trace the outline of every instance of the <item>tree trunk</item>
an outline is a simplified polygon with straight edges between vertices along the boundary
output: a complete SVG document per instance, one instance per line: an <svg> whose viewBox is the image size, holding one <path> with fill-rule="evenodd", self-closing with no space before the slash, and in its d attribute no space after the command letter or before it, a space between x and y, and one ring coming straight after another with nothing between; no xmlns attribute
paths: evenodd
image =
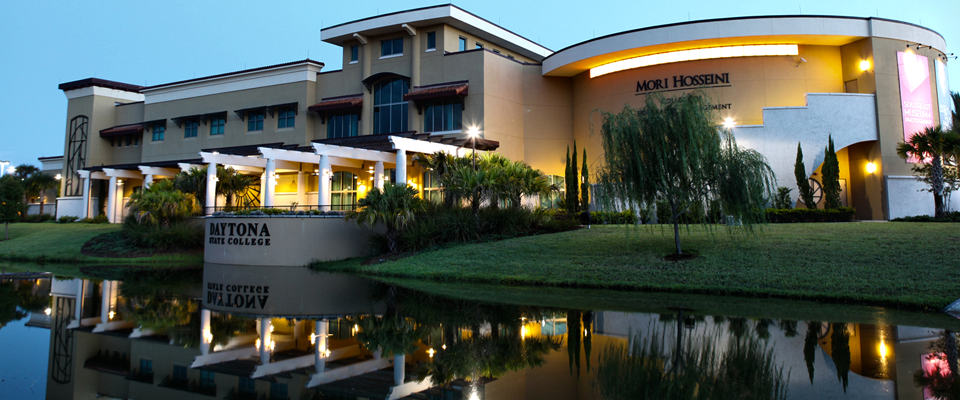
<svg viewBox="0 0 960 400"><path fill-rule="evenodd" d="M43 213L44 215L43 209L44 211L44 199L45 201L43 194L41 193L40 199L40 203L39 214L41 217L42 218Z"/></svg>
<svg viewBox="0 0 960 400"><path fill-rule="evenodd" d="M387 234L386 232L388 243L388 250L391 254L397 252L398 244L398 235L397 231L392 229L388 229Z"/></svg>
<svg viewBox="0 0 960 400"><path fill-rule="evenodd" d="M681 255L682 254L680 242L679 237L679 216L677 212L677 205L671 199L670 203L673 220L675 239L675 243L677 255Z"/></svg>
<svg viewBox="0 0 960 400"><path fill-rule="evenodd" d="M957 341L954 332L949 330L944 330L944 345L950 376L955 377L959 374L958 367Z"/></svg>
<svg viewBox="0 0 960 400"><path fill-rule="evenodd" d="M5 240L9 240L9 222L6 222L5 225Z"/></svg>
<svg viewBox="0 0 960 400"><path fill-rule="evenodd" d="M944 204L943 200L944 180L944 175L941 157L939 155L933 157L931 164L931 174L932 186L935 202L935 218L944 218Z"/></svg>

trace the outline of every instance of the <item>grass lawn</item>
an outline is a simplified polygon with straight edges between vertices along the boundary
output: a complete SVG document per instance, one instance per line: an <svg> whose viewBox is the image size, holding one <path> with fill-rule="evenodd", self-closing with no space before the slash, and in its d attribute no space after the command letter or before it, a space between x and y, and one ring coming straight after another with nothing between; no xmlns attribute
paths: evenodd
<svg viewBox="0 0 960 400"><path fill-rule="evenodd" d="M658 225L641 227L601 226L570 232L459 246L419 254L392 262L362 266L359 259L315 264L316 269L374 275L461 282L579 287L786 298L884 306L924 310L939 310L960 297L960 224L944 223L863 223L770 224L759 227L753 233L730 234L722 227L707 230L697 225L681 230L681 242L685 251L700 255L697 259L679 262L664 261L663 256L674 252L672 230Z"/></svg>
<svg viewBox="0 0 960 400"><path fill-rule="evenodd" d="M47 223L17 223L9 225L10 239L5 241L0 231L0 260L14 262L77 263L123 264L170 263L202 265L202 254L193 255L163 254L140 258L126 258L122 259L93 257L81 255L81 247L93 237L106 233L120 231L120 224L92 224L78 223L62 224L49 222Z"/></svg>

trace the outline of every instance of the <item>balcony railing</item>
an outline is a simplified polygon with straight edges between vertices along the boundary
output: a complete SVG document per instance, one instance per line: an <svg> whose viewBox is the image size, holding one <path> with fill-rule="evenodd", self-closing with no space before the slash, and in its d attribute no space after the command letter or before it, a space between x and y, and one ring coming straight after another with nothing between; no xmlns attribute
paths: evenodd
<svg viewBox="0 0 960 400"><path fill-rule="evenodd" d="M153 384L154 374L152 371L148 373L143 373L138 369L134 369L130 374L125 377L125 379L144 383Z"/></svg>

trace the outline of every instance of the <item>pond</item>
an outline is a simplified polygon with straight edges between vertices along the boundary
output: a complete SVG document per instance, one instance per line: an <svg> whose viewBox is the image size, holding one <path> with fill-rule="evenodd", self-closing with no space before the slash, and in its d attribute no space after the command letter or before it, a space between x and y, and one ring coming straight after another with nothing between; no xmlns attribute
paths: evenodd
<svg viewBox="0 0 960 400"><path fill-rule="evenodd" d="M38 273L5 274L0 285L0 399L88 399L98 397L140 399L659 399L703 398L797 399L816 398L924 399L957 390L960 383L951 372L960 320L950 315L782 300L549 288L504 287L395 280L380 281L315 272L301 267L256 267L207 264L202 269L148 270L117 268L84 268L82 279Z"/></svg>

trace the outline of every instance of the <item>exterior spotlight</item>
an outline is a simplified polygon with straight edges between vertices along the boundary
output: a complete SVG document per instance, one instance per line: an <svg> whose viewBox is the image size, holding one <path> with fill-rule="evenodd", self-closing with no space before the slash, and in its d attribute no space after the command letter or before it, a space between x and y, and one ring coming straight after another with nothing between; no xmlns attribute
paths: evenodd
<svg viewBox="0 0 960 400"><path fill-rule="evenodd" d="M122 186L123 184L123 180L119 180L118 178L117 185L118 186Z"/></svg>
<svg viewBox="0 0 960 400"><path fill-rule="evenodd" d="M46 308L44 311L45 315L49 316L50 314L51 316L52 310L51 308L50 308Z"/></svg>
<svg viewBox="0 0 960 400"><path fill-rule="evenodd" d="M866 172L870 174L872 174L876 172L877 168L876 164L872 162L868 162L866 166Z"/></svg>
<svg viewBox="0 0 960 400"><path fill-rule="evenodd" d="M55 175L55 179L57 180L61 180L62 179L62 175L58 173L58 174Z"/></svg>
<svg viewBox="0 0 960 400"><path fill-rule="evenodd" d="M870 67L871 63L867 60L863 60L859 63L859 67L861 71L867 71Z"/></svg>
<svg viewBox="0 0 960 400"><path fill-rule="evenodd" d="M736 124L736 123L732 118L728 117L724 120L723 125L724 127L729 129L733 128Z"/></svg>
<svg viewBox="0 0 960 400"><path fill-rule="evenodd" d="M468 128L467 134L471 138L473 146L473 169L476 170L476 141L480 134L479 129L475 126Z"/></svg>
<svg viewBox="0 0 960 400"><path fill-rule="evenodd" d="M433 358L433 357L436 352L433 348L430 348L427 353L428 353L429 357L429 358Z"/></svg>
<svg viewBox="0 0 960 400"><path fill-rule="evenodd" d="M472 138L475 138L479 136L480 133L478 128L475 126L468 128L467 134Z"/></svg>

